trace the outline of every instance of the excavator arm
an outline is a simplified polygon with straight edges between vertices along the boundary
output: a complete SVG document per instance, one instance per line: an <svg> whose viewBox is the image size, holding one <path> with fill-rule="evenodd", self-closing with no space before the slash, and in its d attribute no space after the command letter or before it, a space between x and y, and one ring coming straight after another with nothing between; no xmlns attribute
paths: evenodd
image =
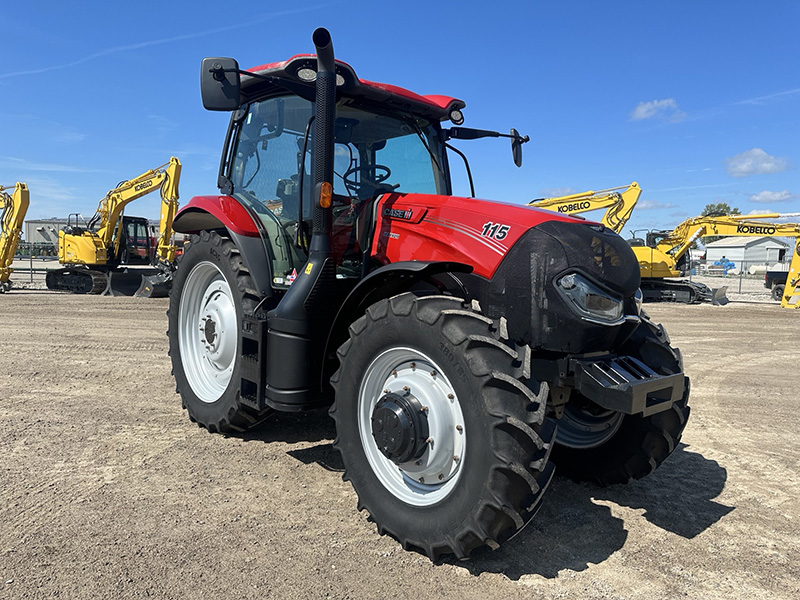
<svg viewBox="0 0 800 600"><path fill-rule="evenodd" d="M21 237L22 227L29 205L29 191L25 183L17 182L11 195L6 191L6 187L0 186L0 294L11 289L10 275L13 270L11 266Z"/></svg>
<svg viewBox="0 0 800 600"><path fill-rule="evenodd" d="M564 214L573 215L595 210L607 208L600 222L617 233L621 233L622 229L629 219L641 193L641 189L636 181L626 187L624 186L597 191L589 191L565 196L539 199L530 202L529 206L545 209Z"/></svg>

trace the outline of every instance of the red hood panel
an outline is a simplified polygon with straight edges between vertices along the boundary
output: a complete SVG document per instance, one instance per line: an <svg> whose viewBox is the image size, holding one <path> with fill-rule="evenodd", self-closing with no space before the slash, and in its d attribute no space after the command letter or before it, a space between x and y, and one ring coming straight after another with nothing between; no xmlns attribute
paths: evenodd
<svg viewBox="0 0 800 600"><path fill-rule="evenodd" d="M490 278L512 246L529 229L545 221L556 221L585 223L585 220L529 207L470 198L420 194L387 194L382 198L377 219L377 229L372 248L373 257L384 264L408 260L431 261L455 261L473 265L475 274Z"/></svg>

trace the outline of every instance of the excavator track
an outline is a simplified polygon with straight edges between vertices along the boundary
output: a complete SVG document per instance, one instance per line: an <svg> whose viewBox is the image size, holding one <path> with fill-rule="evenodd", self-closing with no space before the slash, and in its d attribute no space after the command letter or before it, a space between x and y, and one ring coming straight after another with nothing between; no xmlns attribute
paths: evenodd
<svg viewBox="0 0 800 600"><path fill-rule="evenodd" d="M686 303L691 304L706 301L711 301L715 303L722 303L715 299L724 297L727 286L720 290L713 290L704 284L688 280L678 280L672 281L661 279L652 279L642 278L641 287L645 301L661 301Z"/></svg>
<svg viewBox="0 0 800 600"><path fill-rule="evenodd" d="M83 268L65 268L49 271L46 276L46 285L48 289L58 291L65 291L73 293L86 294L100 294L105 291L108 283L108 277L104 272Z"/></svg>

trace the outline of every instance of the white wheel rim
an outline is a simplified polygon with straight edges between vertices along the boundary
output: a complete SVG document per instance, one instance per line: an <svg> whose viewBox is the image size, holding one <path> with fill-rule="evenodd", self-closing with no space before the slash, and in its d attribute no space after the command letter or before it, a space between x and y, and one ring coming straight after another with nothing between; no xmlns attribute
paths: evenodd
<svg viewBox="0 0 800 600"><path fill-rule="evenodd" d="M455 390L434 361L419 351L403 347L396 347L383 352L367 368L360 387L358 401L358 423L361 442L368 462L383 486L398 499L415 506L428 506L439 502L452 492L463 471L461 467L465 457L466 435L463 414ZM378 401L387 393L403 394L408 391L426 408L430 442L420 458L396 465L380 451L372 435L371 417Z"/></svg>
<svg viewBox="0 0 800 600"><path fill-rule="evenodd" d="M178 319L180 355L185 375L195 395L203 402L210 403L217 401L228 387L236 361L238 338L236 309L230 287L219 268L212 263L205 261L197 264L188 275L181 294Z"/></svg>

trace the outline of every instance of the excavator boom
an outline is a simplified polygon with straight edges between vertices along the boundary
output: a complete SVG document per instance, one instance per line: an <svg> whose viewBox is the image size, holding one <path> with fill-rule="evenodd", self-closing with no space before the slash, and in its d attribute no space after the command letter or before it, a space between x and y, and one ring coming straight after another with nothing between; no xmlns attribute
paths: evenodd
<svg viewBox="0 0 800 600"><path fill-rule="evenodd" d="M14 187L13 193L9 194L6 187L0 185L0 294L11 289L10 275L13 271L12 264L21 236L22 228L29 205L29 191L25 183L18 182Z"/></svg>
<svg viewBox="0 0 800 600"><path fill-rule="evenodd" d="M590 191L564 196L538 199L530 202L529 206L545 209L564 214L573 215L595 210L607 208L600 222L617 233L621 233L622 229L629 219L641 194L641 189L636 181L628 186L624 186L597 191Z"/></svg>

